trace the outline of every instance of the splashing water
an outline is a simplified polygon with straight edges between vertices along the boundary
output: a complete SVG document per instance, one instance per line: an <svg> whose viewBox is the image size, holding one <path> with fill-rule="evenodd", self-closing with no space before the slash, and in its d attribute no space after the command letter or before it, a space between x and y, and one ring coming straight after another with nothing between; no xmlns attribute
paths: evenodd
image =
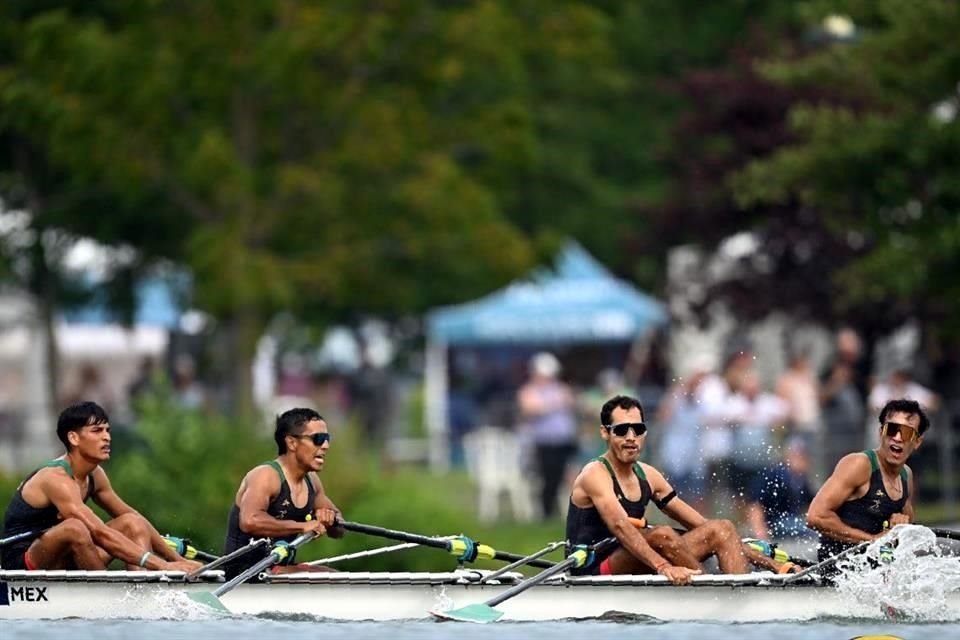
<svg viewBox="0 0 960 640"><path fill-rule="evenodd" d="M889 617L921 621L949 621L960 620L960 558L943 555L934 533L925 527L914 525L898 525L892 529L889 535L868 545L865 553L852 555L836 564L840 572L836 579L836 590L861 606L878 607Z"/></svg>

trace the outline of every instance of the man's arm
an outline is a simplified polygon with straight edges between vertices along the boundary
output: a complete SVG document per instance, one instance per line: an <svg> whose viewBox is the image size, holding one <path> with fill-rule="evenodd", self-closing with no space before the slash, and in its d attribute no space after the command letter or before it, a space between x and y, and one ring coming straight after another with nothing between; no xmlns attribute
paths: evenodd
<svg viewBox="0 0 960 640"><path fill-rule="evenodd" d="M79 489L75 482L61 470L45 473L40 485L40 489L58 510L63 519L75 518L87 527L94 543L112 556L130 565L140 565L146 551L151 551L143 566L151 570L163 570L167 568L167 561L153 553L153 549L144 549L118 531L107 526L90 508L85 505Z"/></svg>
<svg viewBox="0 0 960 640"><path fill-rule="evenodd" d="M308 477L313 484L316 491L315 506L315 516L319 522L325 526L329 537L337 539L342 538L345 532L343 527L335 523L341 512L325 493L322 483L316 473L310 473Z"/></svg>
<svg viewBox="0 0 960 640"><path fill-rule="evenodd" d="M291 520L279 520L267 512L271 499L280 492L280 481L275 471L267 466L260 466L249 472L242 482L238 504L240 513L239 524L242 531L254 537L284 537L317 530L320 535L325 534L325 529L321 523L316 520L302 523Z"/></svg>
<svg viewBox="0 0 960 640"><path fill-rule="evenodd" d="M141 516L149 528L151 543L151 551L169 562L177 562L186 560L167 544L165 540L150 521L135 509L123 501L113 489L105 471L100 467L96 468L92 477L95 484L94 501L112 517L116 518L129 513L134 513Z"/></svg>
<svg viewBox="0 0 960 640"><path fill-rule="evenodd" d="M812 528L838 541L853 543L872 540L879 537L848 525L839 518L837 512L843 504L855 495L857 489L869 481L870 473L870 463L866 456L858 453L847 455L839 461L834 471L818 492L811 503L807 515L807 524Z"/></svg>
<svg viewBox="0 0 960 640"><path fill-rule="evenodd" d="M674 492L673 488L657 469L645 463L641 463L651 489L654 503L666 515L681 524L685 529L690 530L702 525L706 522L706 518ZM666 497L670 499L666 503L662 503ZM675 494L671 499L670 494Z"/></svg>

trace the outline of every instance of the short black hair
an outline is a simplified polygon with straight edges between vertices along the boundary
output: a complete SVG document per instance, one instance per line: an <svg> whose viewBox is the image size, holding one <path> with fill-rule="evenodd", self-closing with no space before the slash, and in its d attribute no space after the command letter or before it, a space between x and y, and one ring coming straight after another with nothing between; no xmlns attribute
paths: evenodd
<svg viewBox="0 0 960 640"><path fill-rule="evenodd" d="M289 435L301 435L303 432L307 423L313 420L324 421L323 417L313 409L305 408L293 408L282 413L276 419L276 425L274 439L277 445L278 455L284 455L287 451L285 437Z"/></svg>
<svg viewBox="0 0 960 640"><path fill-rule="evenodd" d="M57 435L69 453L70 445L67 435L70 431L78 431L83 427L108 423L109 419L104 409L95 402L85 401L68 406L60 413L57 424Z"/></svg>
<svg viewBox="0 0 960 640"><path fill-rule="evenodd" d="M923 435L930 425L929 419L918 402L914 400L906 399L895 399L887 402L879 414L879 422L881 426L885 424L887 420L887 416L892 413L905 413L909 415L918 415L920 420L919 429L919 435Z"/></svg>
<svg viewBox="0 0 960 640"><path fill-rule="evenodd" d="M636 408L640 410L642 417L644 412L640 401L635 398L624 395L616 395L605 402L601 409L600 416L601 426L611 426L612 418L612 412L618 408L625 410Z"/></svg>

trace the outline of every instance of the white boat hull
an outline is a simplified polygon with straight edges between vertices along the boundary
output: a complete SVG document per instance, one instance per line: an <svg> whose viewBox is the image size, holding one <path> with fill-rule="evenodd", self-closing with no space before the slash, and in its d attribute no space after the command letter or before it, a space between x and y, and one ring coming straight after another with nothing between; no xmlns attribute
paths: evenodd
<svg viewBox="0 0 960 640"><path fill-rule="evenodd" d="M690 587L673 587L660 576L561 577L536 586L497 606L505 620L548 620L601 617L617 614L671 621L757 622L835 617L880 618L884 614L877 602L857 603L826 586L783 584L783 578L766 573L743 576L698 576ZM312 616L336 620L401 620L426 618L430 610L445 610L486 601L523 578L514 573L501 584L479 584L480 577L490 572L462 571L447 573L306 573L266 577L267 583L241 585L221 598L232 613L277 616ZM202 582L184 583L181 574L156 572L0 571L0 619L117 618L187 618L208 616L212 613L183 595L192 591L213 591L223 580L218 571ZM960 618L960 593L950 594L946 617Z"/></svg>

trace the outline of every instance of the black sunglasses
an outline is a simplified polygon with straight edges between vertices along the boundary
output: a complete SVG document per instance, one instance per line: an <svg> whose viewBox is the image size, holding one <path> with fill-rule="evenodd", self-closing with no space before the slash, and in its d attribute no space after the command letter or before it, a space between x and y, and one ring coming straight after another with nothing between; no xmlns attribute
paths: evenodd
<svg viewBox="0 0 960 640"><path fill-rule="evenodd" d="M321 446L331 440L329 432L317 432L319 433L297 435L292 437L301 439L305 438L309 438L315 446Z"/></svg>
<svg viewBox="0 0 960 640"><path fill-rule="evenodd" d="M637 437L644 435L647 431L647 426L642 422L637 423L622 423L615 425L604 425L604 428L618 437L625 437L630 429L632 429Z"/></svg>

